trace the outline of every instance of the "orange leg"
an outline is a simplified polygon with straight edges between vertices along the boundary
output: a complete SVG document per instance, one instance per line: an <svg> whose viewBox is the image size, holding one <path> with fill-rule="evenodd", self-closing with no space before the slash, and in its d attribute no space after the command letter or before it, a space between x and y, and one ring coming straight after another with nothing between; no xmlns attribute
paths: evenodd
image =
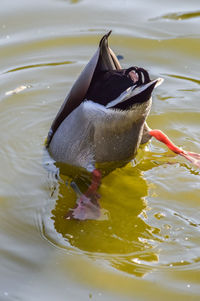
<svg viewBox="0 0 200 301"><path fill-rule="evenodd" d="M149 134L154 137L159 141L163 143L171 150L175 153L184 157L196 166L200 168L200 154L195 153L183 150L175 145L162 131L158 130L151 130L150 129Z"/></svg>
<svg viewBox="0 0 200 301"><path fill-rule="evenodd" d="M92 180L90 185L86 192L83 195L75 183L73 183L73 188L77 194L78 196L77 202L77 206L68 213L65 218L68 219L74 218L75 219L81 220L94 219L98 219L100 216L100 206L98 201L100 197L100 196L97 192L98 188L100 184L102 175L100 171L96 169L94 169L92 173Z"/></svg>

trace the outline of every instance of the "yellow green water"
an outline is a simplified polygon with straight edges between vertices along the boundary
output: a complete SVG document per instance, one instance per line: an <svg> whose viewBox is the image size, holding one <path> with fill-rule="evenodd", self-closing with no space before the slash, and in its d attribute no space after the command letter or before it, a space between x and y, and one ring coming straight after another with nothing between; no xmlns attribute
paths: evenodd
<svg viewBox="0 0 200 301"><path fill-rule="evenodd" d="M52 121L71 86L81 70L95 51L101 36L109 30L114 30L109 42L113 50L125 58L120 63L125 67L136 65L145 67L150 73L152 78L163 77L166 81L154 92L152 112L147 121L152 128L160 128L177 144L189 150L200 152L199 130L200 120L200 36L199 32L200 22L199 1L167 1L150 0L136 1L126 0L96 1L92 0L72 1L57 0L31 1L20 0L12 1L1 0L0 19L0 148L0 263L0 300L18 300L23 301L42 300L126 300L200 300L200 172L183 159L175 156L162 145L154 140L140 150L135 160L104 177L99 192L101 196L102 218L98 221L87 221L83 222L62 219L68 209L74 205L76 197L70 185L66 186L65 181L70 181L69 177L61 176L62 180L58 181L46 171L43 165L43 144Z"/></svg>

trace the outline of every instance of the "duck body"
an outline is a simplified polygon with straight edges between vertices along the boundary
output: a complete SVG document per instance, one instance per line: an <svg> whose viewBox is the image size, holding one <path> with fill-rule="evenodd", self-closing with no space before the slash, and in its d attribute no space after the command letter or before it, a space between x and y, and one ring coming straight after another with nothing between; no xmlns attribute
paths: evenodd
<svg viewBox="0 0 200 301"><path fill-rule="evenodd" d="M74 110L73 113L63 120L53 137L49 146L49 152L57 162L71 164L89 169L96 163L125 160L134 156L142 140L145 121L151 106L151 98L149 101L144 103L140 110L141 114L136 116L136 111L134 110L125 111L119 110L107 109L102 105L89 101L85 101Z"/></svg>
<svg viewBox="0 0 200 301"><path fill-rule="evenodd" d="M151 81L146 70L138 67L133 67L126 69L122 69L116 57L112 51L108 46L107 40L110 32L102 38L97 52L87 65L74 85L57 115L53 123L48 136L48 151L55 161L85 168L89 170L95 169L95 163L100 163L126 160L134 157L140 144L148 141L151 137L148 133L148 127L146 123L146 119L150 111L152 101L151 94L154 88L161 79Z"/></svg>

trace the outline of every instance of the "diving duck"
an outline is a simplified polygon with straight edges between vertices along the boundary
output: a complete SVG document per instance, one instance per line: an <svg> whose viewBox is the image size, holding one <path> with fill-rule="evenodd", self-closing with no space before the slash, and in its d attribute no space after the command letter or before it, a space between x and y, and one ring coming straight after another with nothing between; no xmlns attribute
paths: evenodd
<svg viewBox="0 0 200 301"><path fill-rule="evenodd" d="M99 214L99 207L97 190L100 184L101 178L101 172L95 168L95 163L110 162L131 159L135 156L140 145L147 142L152 136L164 143L174 152L181 155L199 167L200 167L200 155L198 154L184 151L173 144L166 135L159 130L151 130L146 123L146 119L150 111L152 102L152 93L155 87L161 84L163 79L159 78L152 81L147 71L141 67L133 66L127 69L122 68L115 54L108 46L108 38L112 31L103 36L99 44L99 48L86 66L71 89L52 124L47 140L47 149L54 160L58 162L73 165L84 168L92 173L92 181L87 191L83 194L79 191L77 187L74 187L79 196L76 208L71 211L67 218L73 218L81 220L97 218Z"/></svg>

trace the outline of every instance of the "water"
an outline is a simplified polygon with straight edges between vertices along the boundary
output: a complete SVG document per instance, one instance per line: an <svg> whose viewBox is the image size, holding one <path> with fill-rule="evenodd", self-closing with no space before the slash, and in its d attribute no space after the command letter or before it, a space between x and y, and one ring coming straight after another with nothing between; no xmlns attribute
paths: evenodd
<svg viewBox="0 0 200 301"><path fill-rule="evenodd" d="M116 54L124 56L120 63L125 67L133 65L143 66L149 71L152 78L162 77L166 80L154 93L152 110L147 122L153 128L160 128L178 145L196 152L200 152L199 131L200 109L199 105L200 85L199 73L200 45L199 34L200 14L198 1L183 2L178 0L171 1L93 1L89 0L75 1L50 0L40 1L1 1L0 20L0 129L0 164L1 168L0 181L0 239L1 243L0 252L1 257L0 274L0 300L119 300L175 300L179 297L183 300L200 300L200 215L199 211L200 197L200 174L198 169L192 166L182 158L177 157L153 139L147 146L140 149L134 161L104 177L99 190L103 215L101 220L80 222L63 220L67 210L74 205L76 197L70 186L64 184L71 179L65 176L59 181L45 170L43 164L43 148L45 139L52 121L68 91L81 70L95 51L100 37L112 28L113 32L109 43Z"/></svg>

